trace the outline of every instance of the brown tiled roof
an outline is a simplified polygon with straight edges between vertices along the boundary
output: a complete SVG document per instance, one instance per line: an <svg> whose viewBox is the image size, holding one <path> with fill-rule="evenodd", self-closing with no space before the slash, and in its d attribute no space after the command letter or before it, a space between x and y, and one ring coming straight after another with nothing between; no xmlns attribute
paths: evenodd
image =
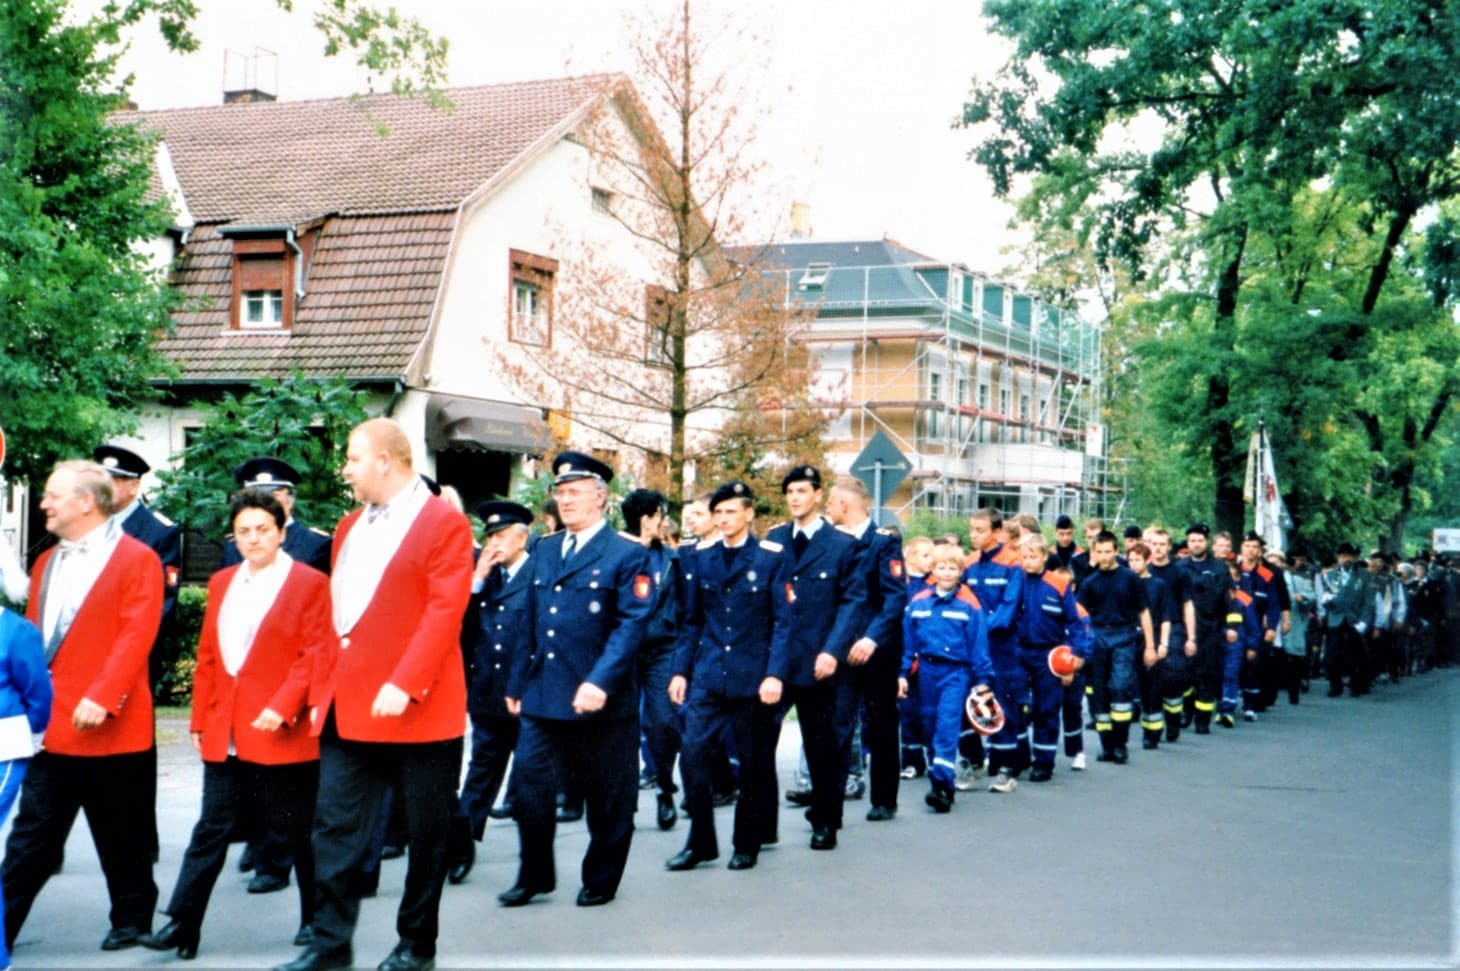
<svg viewBox="0 0 1460 971"><path fill-rule="evenodd" d="M610 79L598 76L448 90L454 108L443 113L420 99L381 95L299 102L255 103L120 114L118 121L138 121L163 133L189 210L197 223L171 277L188 302L174 317L175 334L160 341L160 350L179 366L182 380L228 382L283 375L296 368L308 374L383 379L401 374L426 333L448 255L456 212L463 201L592 101ZM229 330L233 243L219 231L225 225L319 225L320 236L290 332L252 333ZM371 121L383 123L389 133L383 137Z"/></svg>
<svg viewBox="0 0 1460 971"><path fill-rule="evenodd" d="M610 79L602 75L573 78L447 89L452 109L436 110L423 98L386 94L292 102L256 102L148 112L122 112L115 117L120 122L138 121L164 136L190 211L197 221L241 224L294 224L329 214L452 209L536 142L603 91Z"/></svg>
<svg viewBox="0 0 1460 971"><path fill-rule="evenodd" d="M232 243L213 226L199 226L188 243L187 255L173 275L174 283L183 293L189 304L174 316L175 334L160 341L160 351L179 366L182 379L227 382L285 375L295 368L311 375L341 375L359 378L389 378L400 374L423 337L437 293L451 239L455 212L331 218L323 224L304 298L296 304L292 330L284 333L253 333L230 330Z"/></svg>

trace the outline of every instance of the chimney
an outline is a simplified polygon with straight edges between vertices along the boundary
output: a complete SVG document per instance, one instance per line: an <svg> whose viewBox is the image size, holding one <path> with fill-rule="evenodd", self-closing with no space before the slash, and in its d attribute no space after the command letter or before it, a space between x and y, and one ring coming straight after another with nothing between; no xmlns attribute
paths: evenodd
<svg viewBox="0 0 1460 971"><path fill-rule="evenodd" d="M793 201L791 208L791 239L809 239L812 235L810 208L809 204L801 201Z"/></svg>
<svg viewBox="0 0 1460 971"><path fill-rule="evenodd" d="M228 50L224 51L223 104L235 104L273 102L277 100L278 77L278 58L276 52L256 47L251 56ZM261 64L265 73L272 72L272 85L268 88L260 82Z"/></svg>

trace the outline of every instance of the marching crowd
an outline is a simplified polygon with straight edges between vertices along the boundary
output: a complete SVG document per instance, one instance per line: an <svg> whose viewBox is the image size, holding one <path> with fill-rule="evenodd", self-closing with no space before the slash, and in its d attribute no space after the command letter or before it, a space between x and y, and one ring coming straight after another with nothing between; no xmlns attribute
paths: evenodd
<svg viewBox="0 0 1460 971"><path fill-rule="evenodd" d="M5 591L27 597L27 621L0 608L0 821L19 799L3 862L4 965L37 895L55 870L78 811L86 815L112 902L105 951L140 945L196 958L208 901L231 842L246 837L258 893L298 884L300 917L290 971L350 967L361 898L373 895L382 857L408 855L395 947L378 967L398 971L434 967L442 887L466 880L490 815L516 820L520 869L499 904L516 908L556 889L555 825L585 815L589 837L575 903L598 907L614 900L630 850L639 789L656 791L655 823L667 831L687 812L687 841L665 868L684 872L720 858L715 807L734 802L728 869L748 871L781 835L776 750L785 715L794 708L804 755L784 799L805 809L812 851L835 850L848 801L868 798L867 821L895 820L902 783L925 777L924 805L940 815L977 784L1005 794L1051 778L1062 750L1072 771L1086 770L1085 729L1096 730L1096 761L1125 765L1137 733L1143 750L1251 721L1325 677L1332 697L1456 662L1460 574L1441 557L1398 558L1344 544L1323 564L1192 523L1178 538L1157 525L1114 533L1092 518L1077 546L1073 521L1059 517L1050 543L1037 519L980 508L969 519L969 538L906 536L872 522L868 490L854 477L825 482L815 465L793 466L780 483L790 520L761 532L749 486L729 481L689 504L681 543L662 494L637 488L621 501L622 533L607 526L611 468L591 455L563 451L552 460L552 499L538 512L505 500L480 504L481 544L458 503L414 470L408 438L392 420L372 419L351 432L343 474L359 503L330 535L304 526L292 515L298 471L271 457L240 466L223 568L211 578L196 662L189 734L204 763L202 806L157 931L156 754L148 658L178 588L177 532L136 497L146 462L116 446L55 466L41 498L47 531L58 539L17 588L18 563L0 560Z"/></svg>

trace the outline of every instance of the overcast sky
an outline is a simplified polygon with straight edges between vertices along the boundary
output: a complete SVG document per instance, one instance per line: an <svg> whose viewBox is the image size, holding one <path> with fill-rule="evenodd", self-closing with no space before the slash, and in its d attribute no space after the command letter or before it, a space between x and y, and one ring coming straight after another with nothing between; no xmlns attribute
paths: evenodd
<svg viewBox="0 0 1460 971"><path fill-rule="evenodd" d="M816 239L879 238L885 234L940 260L958 261L995 275L1015 260L1000 250L1015 240L1006 227L1010 209L995 200L982 171L966 158L971 136L951 128L976 72L991 73L1002 60L1003 44L986 36L976 0L904 0L902 4L856 0L828 3L695 0L711 12L736 11L762 39L744 52L747 60L759 59L757 99L766 112L758 133L758 151L768 160L773 192L808 202ZM623 11L645 5L624 0L396 0L398 7L450 40L449 84L472 85L625 69ZM260 84L287 100L344 95L365 90L367 79L344 58L326 59L308 18L309 0L296 0L297 13L284 15L271 0L203 0L197 30L203 47L187 57L168 52L151 27L136 34L123 67L134 74L133 98L143 110L219 103L227 50L250 56L256 47L277 52L277 84L272 62L264 58Z"/></svg>

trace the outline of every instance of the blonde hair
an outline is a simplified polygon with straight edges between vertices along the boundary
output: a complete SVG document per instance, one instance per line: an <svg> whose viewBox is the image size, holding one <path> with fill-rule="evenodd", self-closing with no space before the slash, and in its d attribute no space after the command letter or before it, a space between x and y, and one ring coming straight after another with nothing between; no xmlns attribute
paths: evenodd
<svg viewBox="0 0 1460 971"><path fill-rule="evenodd" d="M903 545L905 555L910 550L925 546L930 547L934 546L933 540L926 536L919 535L908 538Z"/></svg>
<svg viewBox="0 0 1460 971"><path fill-rule="evenodd" d="M943 563L953 563L961 568L964 560L964 554L959 547L947 544L935 546L933 553L933 565L937 566Z"/></svg>
<svg viewBox="0 0 1460 971"><path fill-rule="evenodd" d="M1046 538L1039 532L1031 532L1025 534L1020 541L1020 548L1024 550L1037 550L1040 552L1046 552L1048 548Z"/></svg>

